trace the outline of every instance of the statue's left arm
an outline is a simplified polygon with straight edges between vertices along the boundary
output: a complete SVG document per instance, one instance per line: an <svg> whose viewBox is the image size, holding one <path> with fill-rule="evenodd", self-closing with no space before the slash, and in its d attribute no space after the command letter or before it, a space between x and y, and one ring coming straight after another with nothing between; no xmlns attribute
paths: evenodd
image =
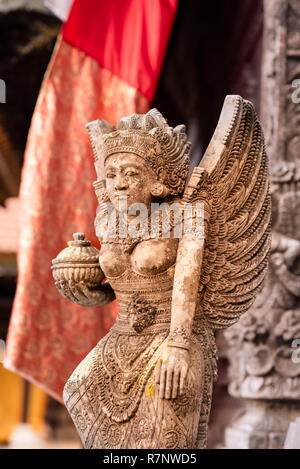
<svg viewBox="0 0 300 469"><path fill-rule="evenodd" d="M156 373L156 383L159 384L159 394L161 398L176 398L178 394L182 394L184 390L185 380L188 371L189 363L189 359L190 339L192 331L198 293L198 286L200 277L204 243L202 239L187 237L182 237L179 242L174 277L170 331L167 348L164 352L165 354L159 363Z"/></svg>
<svg viewBox="0 0 300 469"><path fill-rule="evenodd" d="M253 105L239 96L227 96L224 103L216 129L209 145L198 167L194 169L183 195L183 202L193 204L200 202L204 207L204 244L199 240L193 240L186 237L180 240L174 280L174 288L171 323L169 342L157 373L157 379L160 383L160 395L167 398L176 397L178 387L177 376L180 381L179 389L183 390L185 377L187 373L189 360L188 342L191 333L196 304L200 306L206 325L211 329L218 329L228 327L233 324L249 309L262 285L267 269L271 240L271 206L269 190L268 163L264 143L263 133Z"/></svg>

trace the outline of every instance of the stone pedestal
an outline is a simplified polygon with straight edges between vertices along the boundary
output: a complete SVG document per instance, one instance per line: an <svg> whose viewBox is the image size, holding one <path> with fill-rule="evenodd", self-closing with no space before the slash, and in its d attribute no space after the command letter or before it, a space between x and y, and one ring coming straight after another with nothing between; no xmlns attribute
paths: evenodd
<svg viewBox="0 0 300 469"><path fill-rule="evenodd" d="M300 414L300 403L291 401L251 400L246 400L246 412L240 417L229 427L225 430L225 447L229 449L278 449L283 448L290 421L294 420Z"/></svg>
<svg viewBox="0 0 300 469"><path fill-rule="evenodd" d="M300 449L300 419L299 416L296 420L290 423L286 437L285 443L284 445L284 449Z"/></svg>

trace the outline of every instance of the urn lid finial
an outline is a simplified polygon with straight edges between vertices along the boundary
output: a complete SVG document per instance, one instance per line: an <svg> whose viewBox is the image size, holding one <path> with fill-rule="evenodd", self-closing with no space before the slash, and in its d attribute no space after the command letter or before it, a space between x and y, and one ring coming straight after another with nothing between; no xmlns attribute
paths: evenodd
<svg viewBox="0 0 300 469"><path fill-rule="evenodd" d="M99 264L99 250L91 245L90 241L85 240L85 234L80 232L73 233L73 240L68 242L68 246L59 253L56 258L52 260L52 265L51 267L55 281L58 282L62 281L79 283L84 281L90 284L98 285L103 280L104 276Z"/></svg>
<svg viewBox="0 0 300 469"><path fill-rule="evenodd" d="M81 232L75 232L77 233L73 233L73 240L68 242L68 245L71 246L90 246L90 241L86 240L85 239L85 234Z"/></svg>
<svg viewBox="0 0 300 469"><path fill-rule="evenodd" d="M85 234L80 232L77 232L73 234L73 239L76 241L80 240L84 240L85 236Z"/></svg>
<svg viewBox="0 0 300 469"><path fill-rule="evenodd" d="M75 265L76 263L81 264L99 264L99 251L95 247L91 246L91 242L85 239L85 234L81 232L77 232L73 234L73 240L68 242L68 247L61 251L55 259L53 259L52 264L57 266L61 266L66 263L68 264L71 263Z"/></svg>

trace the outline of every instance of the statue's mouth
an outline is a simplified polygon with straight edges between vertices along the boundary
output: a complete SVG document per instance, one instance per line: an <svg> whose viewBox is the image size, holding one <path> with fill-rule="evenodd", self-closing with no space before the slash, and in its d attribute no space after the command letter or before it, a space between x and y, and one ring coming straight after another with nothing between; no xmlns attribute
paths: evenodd
<svg viewBox="0 0 300 469"><path fill-rule="evenodd" d="M130 194L126 192L127 193L123 192L119 193L121 192L115 192L115 196L119 198L124 198L124 199L129 197Z"/></svg>

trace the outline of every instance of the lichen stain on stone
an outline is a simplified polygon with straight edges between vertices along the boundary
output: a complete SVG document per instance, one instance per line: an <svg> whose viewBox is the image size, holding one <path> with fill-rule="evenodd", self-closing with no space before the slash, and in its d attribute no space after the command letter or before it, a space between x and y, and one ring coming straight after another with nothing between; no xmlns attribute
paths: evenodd
<svg viewBox="0 0 300 469"><path fill-rule="evenodd" d="M146 386L145 389L145 394L150 396L153 397L154 397L155 391L155 382L151 381L149 381Z"/></svg>

